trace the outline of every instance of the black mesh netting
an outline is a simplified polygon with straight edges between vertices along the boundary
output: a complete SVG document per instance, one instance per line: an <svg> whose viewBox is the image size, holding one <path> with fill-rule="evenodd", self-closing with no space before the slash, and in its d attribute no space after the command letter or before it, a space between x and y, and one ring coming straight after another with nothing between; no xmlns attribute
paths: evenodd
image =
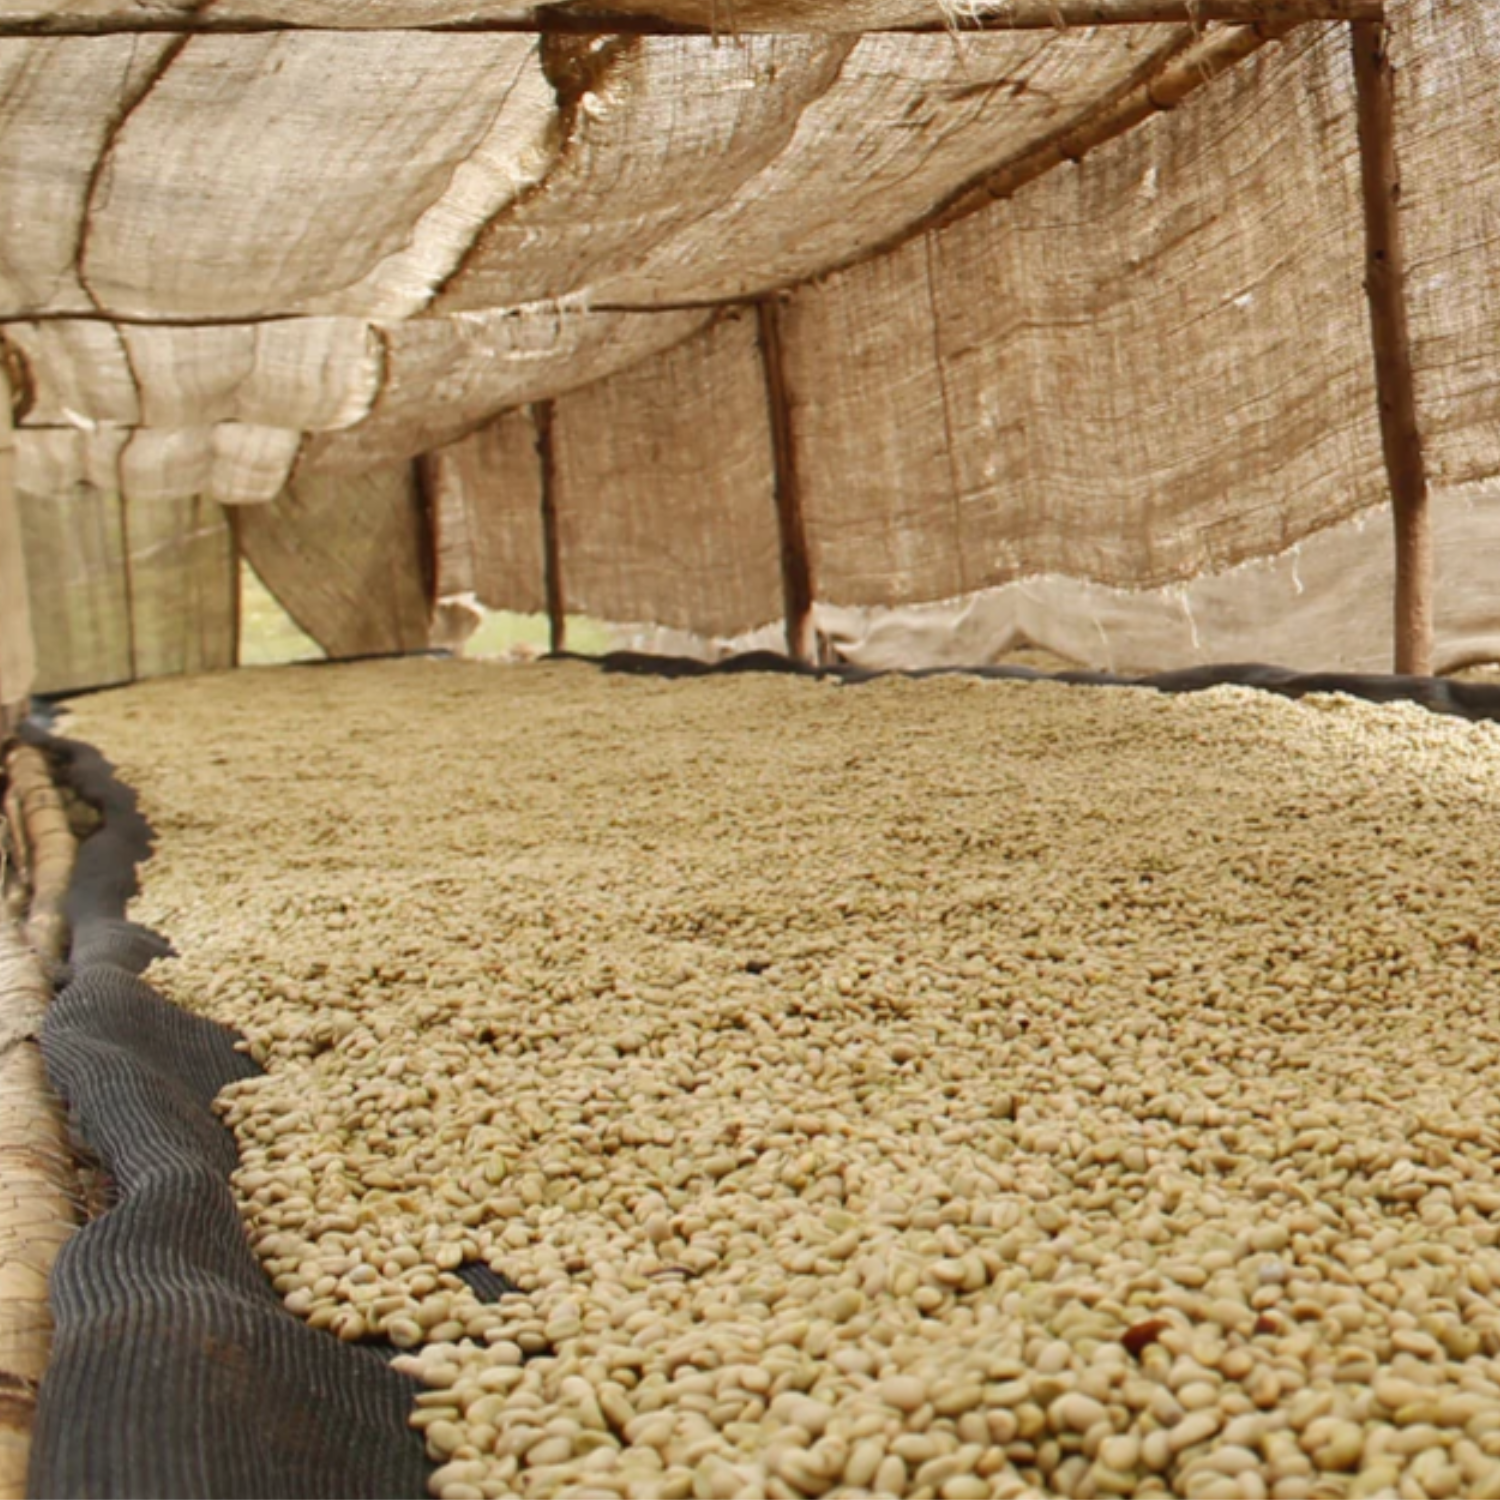
<svg viewBox="0 0 1500 1500"><path fill-rule="evenodd" d="M1258 663L1207 665L1135 678L1084 670L1049 673L1022 666L942 666L899 672L845 665L812 667L768 651L757 650L710 663L697 659L618 650L595 658L562 651L546 659L586 662L607 673L651 676L672 679L763 671L829 678L852 686L893 675L919 679L952 675L974 676L990 679L1051 680L1073 685L1145 687L1168 693L1194 692L1227 685L1252 687L1293 699L1315 694L1340 693L1374 703L1414 702L1432 711L1479 721L1500 721L1500 686L1427 677L1340 673L1302 673Z"/></svg>
<svg viewBox="0 0 1500 1500"><path fill-rule="evenodd" d="M41 1044L52 1084L67 1103L75 1136L108 1176L111 1207L70 1239L55 1264L50 1288L57 1335L40 1395L27 1488L32 1496L423 1496L428 1469L420 1437L405 1424L416 1387L377 1356L308 1327L284 1309L250 1250L227 1179L237 1160L233 1139L209 1108L221 1086L259 1071L235 1046L232 1032L169 1004L137 976L168 944L124 915L136 887L135 867L149 853L150 833L131 793L92 748L32 732L27 737L54 756L77 791L105 814L101 828L82 844L67 907L74 936L67 981L45 1022Z"/></svg>

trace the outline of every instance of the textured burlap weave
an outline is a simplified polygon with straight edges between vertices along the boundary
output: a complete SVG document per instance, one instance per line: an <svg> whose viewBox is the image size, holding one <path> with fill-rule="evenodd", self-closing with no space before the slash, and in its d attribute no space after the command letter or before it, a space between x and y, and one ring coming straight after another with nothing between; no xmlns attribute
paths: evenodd
<svg viewBox="0 0 1500 1500"><path fill-rule="evenodd" d="M347 0L232 0L199 17L172 0L0 4L0 170L11 211L0 233L0 318L18 389L17 506L37 624L37 684L54 690L232 660L233 578L220 505L260 506L258 553L337 554L389 472L427 454L439 534L438 587L529 610L542 599L533 459L514 412L554 398L565 597L595 614L725 635L774 623L780 608L763 374L753 339L730 337L748 297L783 293L787 378L815 596L825 607L911 606L1047 574L1129 589L1183 582L1280 551L1385 499L1370 357L1347 26L1316 20L1266 44L1175 107L934 232L943 205L1137 94L1184 52L1243 35L1221 22L884 35L868 28L951 23L964 11L917 0L630 0L621 11L718 29L718 35L597 37L411 28L526 21L524 4L354 6ZM1439 0L1390 0L1419 421L1439 491L1494 479L1500 469L1500 291L1492 229L1500 208L1500 110L1488 85L1500 56L1500 11ZM337 653L371 640L390 650L415 632L409 607L372 606L369 588L285 561L271 587ZM972 9L1016 24L1145 14L1138 0L1001 0ZM426 585L433 560L397 539L386 577L404 600ZM99 35L4 36L4 27L43 22ZM1284 22L1292 0L1264 0L1259 14ZM323 481L316 522L304 500Z"/></svg>

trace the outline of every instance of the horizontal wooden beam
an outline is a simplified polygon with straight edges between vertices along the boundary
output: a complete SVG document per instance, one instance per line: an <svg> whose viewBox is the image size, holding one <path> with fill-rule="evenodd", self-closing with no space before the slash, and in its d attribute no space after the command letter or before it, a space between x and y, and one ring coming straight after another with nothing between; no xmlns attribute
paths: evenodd
<svg viewBox="0 0 1500 1500"><path fill-rule="evenodd" d="M1000 0L1006 8L993 14L959 18L948 29L960 31L1054 30L1129 25L1222 23L1257 26L1380 19L1384 12L1384 0ZM905 30L934 32L946 28L934 23Z"/></svg>
<svg viewBox="0 0 1500 1500"><path fill-rule="evenodd" d="M482 18L408 26L303 26L280 19L230 18L162 10L108 15L43 14L0 21L0 39L118 35L253 35L296 31L407 32L433 34L527 34L659 36L794 33L815 35L957 33L1063 29L1129 25L1226 23L1259 26L1324 22L1379 21L1384 15L1383 0L990 0L997 8L992 13L964 14L906 25L844 28L827 19L814 26L788 26L785 17L736 19L726 4L720 26L643 13L544 5L528 17Z"/></svg>
<svg viewBox="0 0 1500 1500"><path fill-rule="evenodd" d="M1190 42L1157 71L1085 114L1082 118L1017 155L947 201L927 221L911 227L916 233L938 230L994 202L1005 200L1052 170L1067 163L1077 163L1097 148L1126 134L1157 114L1171 110L1271 41L1280 39L1300 23L1280 22L1273 25L1240 27L1206 34Z"/></svg>

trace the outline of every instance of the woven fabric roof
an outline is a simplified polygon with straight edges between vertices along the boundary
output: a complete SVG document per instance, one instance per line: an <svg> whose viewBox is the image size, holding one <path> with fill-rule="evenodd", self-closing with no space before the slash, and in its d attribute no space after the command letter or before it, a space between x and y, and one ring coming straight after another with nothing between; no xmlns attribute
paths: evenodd
<svg viewBox="0 0 1500 1500"><path fill-rule="evenodd" d="M506 408L580 386L682 340L707 314L636 315L746 296L804 279L872 251L992 165L1018 154L1174 46L1181 28L1143 27L1082 34L574 38L380 31L78 37L0 42L7 100L0 126L0 167L15 230L0 247L0 303L37 395L24 429L55 434L22 446L23 487L32 488L32 451L49 479L119 463L122 434L145 430L126 457L125 494L204 492L229 504L274 499L305 442L311 468L347 472L420 454ZM308 4L274 12L308 27L334 21L340 8ZM422 8L407 5L390 21L410 25Z"/></svg>
<svg viewBox="0 0 1500 1500"><path fill-rule="evenodd" d="M571 607L725 635L767 624L780 608L773 427L752 303L776 293L817 597L842 606L898 605L961 596L1041 571L1152 588L1267 555L1386 498L1362 275L1358 158L1347 28L1327 15L1372 15L1372 0L999 0L958 13L921 0L613 0L607 21L577 7L406 0L0 1L0 320L19 408L15 464L33 593L115 574L44 650L43 681L77 683L222 658L233 613L205 602L225 586L233 531L266 562L326 552L336 572L370 496L401 494L442 524L401 554L498 605L534 606L542 594L531 404L555 399L560 547ZM1500 52L1500 21L1483 6L1391 0L1402 162L1419 187L1406 200L1415 365L1431 470L1438 484L1482 482L1500 472L1500 382L1490 353L1500 321L1500 275L1485 248L1500 201L1500 107L1485 82ZM176 642L165 654L88 644L142 600L128 579L143 536L179 560L145 640ZM410 641L414 605L386 630L352 623L337 636L371 645ZM324 616L289 571L282 596ZM359 571L331 589L357 609ZM253 522L219 507L264 506Z"/></svg>

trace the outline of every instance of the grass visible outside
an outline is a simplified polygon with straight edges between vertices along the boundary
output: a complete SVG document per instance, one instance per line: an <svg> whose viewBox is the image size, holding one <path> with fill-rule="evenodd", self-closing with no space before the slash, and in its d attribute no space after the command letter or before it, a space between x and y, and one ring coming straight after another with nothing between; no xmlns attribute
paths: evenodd
<svg viewBox="0 0 1500 1500"><path fill-rule="evenodd" d="M463 645L462 654L467 657L478 658L507 655L519 647L545 652L549 647L549 628L546 616L519 614L508 611L484 611L486 617L482 625ZM609 627L587 617L569 615L566 619L566 647L571 651L591 655L602 654L612 648L612 633Z"/></svg>
<svg viewBox="0 0 1500 1500"><path fill-rule="evenodd" d="M240 562L240 664L245 666L285 664L326 658L323 649L296 624L246 561ZM454 652L470 658L496 658L517 653L542 655L549 647L549 631L546 616L480 609L485 618L477 631ZM567 648L583 654L601 654L613 648L614 640L610 627L588 617L567 617Z"/></svg>
<svg viewBox="0 0 1500 1500"><path fill-rule="evenodd" d="M326 652L299 627L265 586L248 562L242 560L240 566L240 621L239 662L244 666L284 664L292 662L324 659Z"/></svg>

